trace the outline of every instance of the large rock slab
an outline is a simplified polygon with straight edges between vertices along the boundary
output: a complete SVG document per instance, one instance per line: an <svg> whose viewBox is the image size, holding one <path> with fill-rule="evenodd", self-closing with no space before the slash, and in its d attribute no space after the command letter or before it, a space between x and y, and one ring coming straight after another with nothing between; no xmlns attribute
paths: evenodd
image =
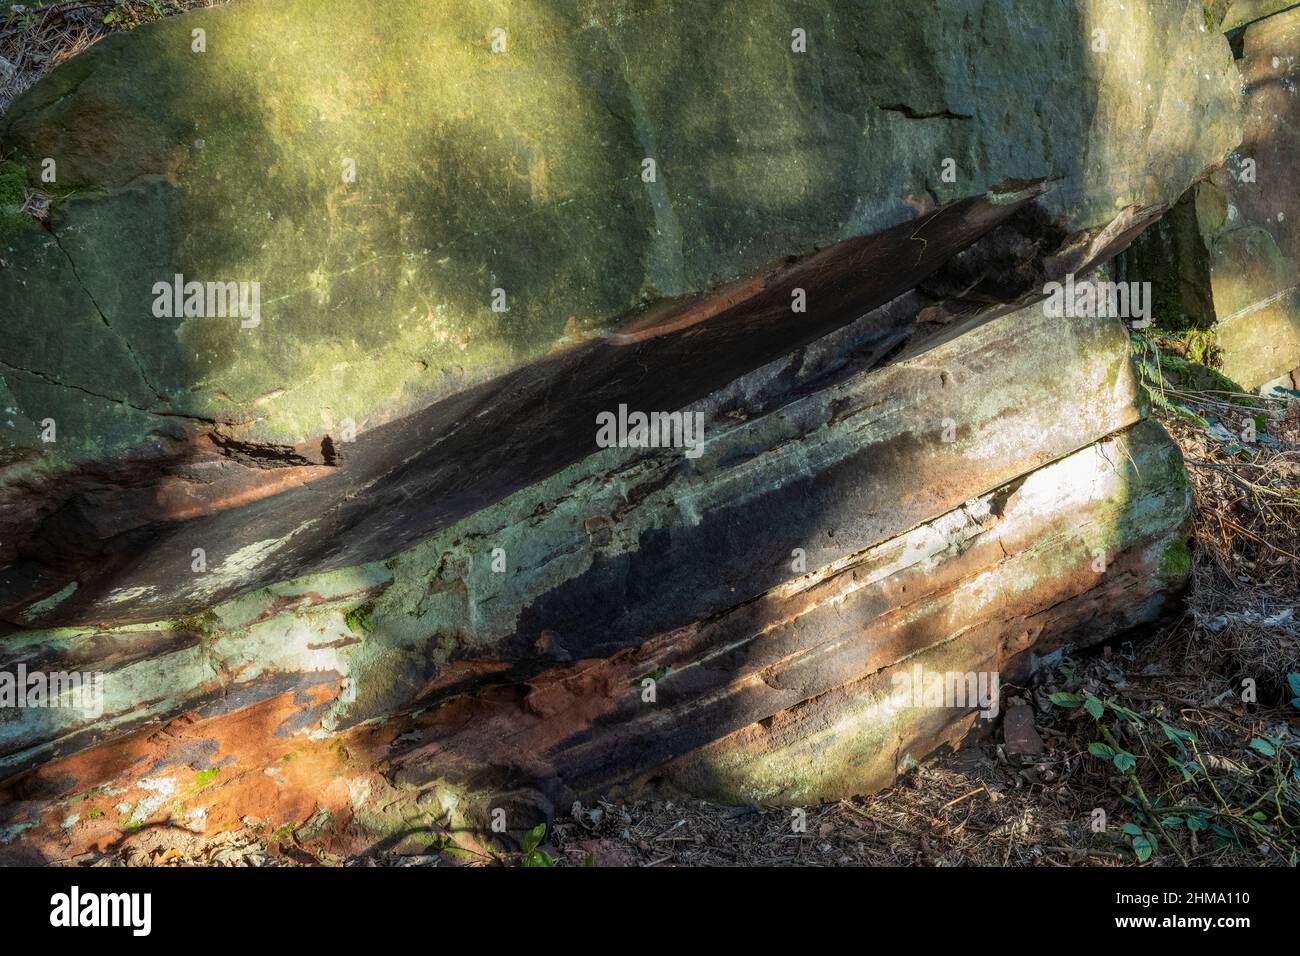
<svg viewBox="0 0 1300 956"><path fill-rule="evenodd" d="M429 843L441 831L483 840L502 811L510 833L518 836L572 801L612 793L683 792L746 804L799 805L878 789L930 753L996 718L998 684L1027 681L1066 646L1084 647L1162 615L1188 572L1189 489L1178 451L1158 425L1144 421L882 543L796 577L713 618L658 634L608 657L551 663L525 680L497 682L483 660L447 669L437 706L330 734L326 714L341 685L335 674L234 705L215 699L154 730L56 759L0 788L0 852L57 860L115 842L136 826L170 821L193 833L213 835L247 814L280 832L301 829L299 839L341 854ZM951 701L901 694L920 674L976 683L994 696Z"/></svg>
<svg viewBox="0 0 1300 956"><path fill-rule="evenodd" d="M281 579L383 559L579 459L594 449L593 412L613 407L674 410L896 298L1021 215L1005 275L1028 271L1073 241L1163 210L1239 139L1236 80L1225 41L1206 29L1195 0L1053 2L1047 10L1001 0L909 4L733 2L709 10L670 2L646 11L616 2L479 4L469 8L405 0L380 19L359 18L343 0L254 0L172 19L101 42L23 95L0 124L0 145L26 164L32 183L53 158L61 194L47 230L31 224L2 240L0 314L14 317L0 350L6 448L0 483L0 617L9 628L155 620L193 612ZM191 280L260 283L260 320L156 317L154 284L180 274ZM917 315L894 315L880 342L916 326ZM206 550L210 573L190 573L194 548ZM794 289L808 293L808 313L789 311ZM806 31L807 53L792 51L792 30ZM1027 210L1043 180L1054 186Z"/></svg>
<svg viewBox="0 0 1300 956"><path fill-rule="evenodd" d="M1297 6L1296 0L1230 0L1218 28L1227 33L1242 31L1253 23ZM1217 6L1220 0L1216 0Z"/></svg>
<svg viewBox="0 0 1300 956"><path fill-rule="evenodd" d="M735 803L803 805L883 788L943 744L958 746L976 725L986 730L999 715L996 687L1027 682L1065 647L1084 648L1151 620L1170 609L1191 564L1186 539L1191 499L1180 453L1157 424L1146 422L1033 473L1010 487L874 550L795 600L798 609L779 625L748 637L732 672L708 698L706 713L687 705L632 717L621 744L667 754L665 727L677 719L712 728L709 743L662 768L620 779L609 731L586 744L580 760L588 775L574 777L599 791L621 781L644 786L651 778L682 791ZM965 697L935 699L922 691L934 677L961 683ZM685 684L703 659L672 653L672 676L682 670ZM717 729L735 727L733 734L717 737Z"/></svg>
<svg viewBox="0 0 1300 956"><path fill-rule="evenodd" d="M1245 92L1246 124L1242 144L1208 183L1197 186L1196 204L1210 263L1210 283L1225 374L1247 388L1258 388L1281 378L1286 387L1296 386L1291 375L1300 365L1300 198L1295 159L1300 146L1300 6L1251 22L1245 30L1241 67Z"/></svg>
<svg viewBox="0 0 1300 956"><path fill-rule="evenodd" d="M556 661L606 657L636 645L650 635L708 618L792 579L795 554L805 570L831 566L1138 421L1143 410L1119 321L1081 318L1063 325L1037 304L990 318L880 370L847 368L834 375L836 358L873 343L873 315L799 356L763 367L695 407L710 436L699 459L684 458L681 449L602 451L382 562L279 584L213 608L201 618L106 630L65 629L14 636L0 649L0 668L103 671L112 690L101 713L0 711L0 767L26 767L91 731L103 737L220 695L251 699L281 692L286 682L314 684L325 674L350 683L326 720L334 728L388 715L423 700L449 667L466 659L491 659L496 679L520 679ZM798 396L772 409L771 395L792 388ZM350 612L366 606L366 628L347 622Z"/></svg>

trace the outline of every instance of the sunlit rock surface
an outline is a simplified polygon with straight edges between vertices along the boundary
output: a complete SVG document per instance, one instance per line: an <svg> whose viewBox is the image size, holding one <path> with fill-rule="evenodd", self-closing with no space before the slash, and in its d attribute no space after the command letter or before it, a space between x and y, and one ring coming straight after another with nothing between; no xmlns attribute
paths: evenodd
<svg viewBox="0 0 1300 956"><path fill-rule="evenodd" d="M1300 11L1299 7L1252 21L1245 30L1241 70L1244 84L1246 125L1242 143L1211 181L1196 188L1196 207L1209 257L1217 334L1223 357L1223 371L1228 377L1251 389L1273 383L1293 389L1299 384L1293 374L1300 366L1300 193L1297 189L1296 157L1300 154Z"/></svg>
<svg viewBox="0 0 1300 956"><path fill-rule="evenodd" d="M5 239L0 291L6 448L0 490L0 668L102 673L99 706L0 713L0 844L47 859L71 856L136 826L174 817L205 833L247 814L347 854L419 838L432 818L480 833L502 807L516 836L576 797L661 789L747 803L794 805L881 788L918 760L996 719L979 700L937 704L896 693L916 670L1024 682L1068 646L1085 646L1170 614L1189 569L1187 480L1177 448L1147 414L1120 318L1049 318L1042 286L1111 260L1241 140L1237 77L1228 46L1194 2L724 3L702 19L697 5L404 4L428 29L404 33L337 4L248 1L109 39L55 72L0 119L0 139L38 177L42 155L56 154L68 189L46 228L25 223ZM260 282L259 320L155 317L153 284L174 277ZM699 448L596 448L596 415L625 406L701 416Z"/></svg>
<svg viewBox="0 0 1300 956"><path fill-rule="evenodd" d="M6 236L0 284L5 442L0 513L0 617L11 627L146 620L197 613L212 602L288 577L382 558L591 452L593 413L613 406L676 409L910 289L1015 212L1034 182L1051 182L997 277L1045 260L1066 240L1167 205L1239 141L1237 78L1223 37L1206 30L1199 3L1092 1L1029 6L1005 0L905 4L733 2L701 12L697 4L397 3L384 18L360 17L344 2L251 0L114 35L63 66L17 101L0 125L0 140L38 184L43 159L55 159L60 194L47 230L33 223ZM156 282L259 282L257 327L231 317L156 317ZM803 272L772 268L819 250L825 256ZM809 292L807 314L789 313L794 287ZM193 549L204 548L211 574L191 575ZM804 30L807 52L794 53L792 31ZM1024 289L979 288L985 299Z"/></svg>

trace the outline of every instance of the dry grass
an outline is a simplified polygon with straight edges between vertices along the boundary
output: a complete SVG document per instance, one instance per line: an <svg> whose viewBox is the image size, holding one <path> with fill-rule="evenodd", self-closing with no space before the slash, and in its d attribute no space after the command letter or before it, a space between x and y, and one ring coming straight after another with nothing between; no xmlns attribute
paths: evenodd
<svg viewBox="0 0 1300 956"><path fill-rule="evenodd" d="M1160 339L1141 346L1147 357L1141 360L1156 410L1184 452L1195 495L1195 537L1199 551L1187 604L1195 625L1188 649L1196 664L1222 677L1257 681L1263 698L1282 694L1287 674L1300 671L1300 611L1295 607L1300 590L1300 402L1295 398L1264 399L1231 390L1231 382L1208 380L1202 368L1183 362L1178 339Z"/></svg>

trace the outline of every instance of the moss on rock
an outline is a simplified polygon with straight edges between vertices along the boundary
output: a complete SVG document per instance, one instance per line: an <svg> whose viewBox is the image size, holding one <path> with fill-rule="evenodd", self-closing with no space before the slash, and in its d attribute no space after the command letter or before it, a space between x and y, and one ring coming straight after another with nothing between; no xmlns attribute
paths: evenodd
<svg viewBox="0 0 1300 956"><path fill-rule="evenodd" d="M4 239L12 232L18 230L29 217L22 211L26 199L27 180L25 170L14 162L0 162L0 240Z"/></svg>
<svg viewBox="0 0 1300 956"><path fill-rule="evenodd" d="M7 362L77 385L98 381L106 401L52 391L48 383L23 381L14 388L22 412L70 420L58 453L69 459L97 458L141 441L158 422L130 417L120 405L232 422L241 439L294 445L352 423L367 429L611 328L650 299L701 292L789 257L914 219L918 201L978 195L1009 179L1058 179L1042 205L1069 232L1100 227L1127 205L1168 204L1239 139L1236 79L1226 45L1203 31L1199 7L1160 0L1063 2L1030 17L1012 0L895 4L733 0L708 7L680 0L644 7L621 0L493 2L465 5L391 0L383 17L360 17L346 0L247 0L115 34L51 72L0 119L0 144L34 170L44 156L58 159L59 189L89 190L59 203L50 222L76 272L32 255L0 273L0 312L23 307L34 329L75 328L79 348L31 334L7 344ZM253 330L223 319L153 316L154 285L179 273L189 280L261 283L261 324ZM1087 45L1094 25L1116 22L1110 55L1098 58ZM791 51L791 28L807 31L809 54ZM940 176L936 157L952 157L958 176ZM657 162L653 183L640 178L646 157ZM193 51L193 29L205 30L206 51ZM1185 113L1158 108L1173 101L1197 104ZM1123 64L1141 63L1141 83Z"/></svg>

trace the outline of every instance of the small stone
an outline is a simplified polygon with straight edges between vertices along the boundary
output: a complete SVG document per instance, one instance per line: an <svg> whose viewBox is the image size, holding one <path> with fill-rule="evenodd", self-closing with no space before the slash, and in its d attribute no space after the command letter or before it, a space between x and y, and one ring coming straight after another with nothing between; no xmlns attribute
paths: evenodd
<svg viewBox="0 0 1300 956"><path fill-rule="evenodd" d="M1006 753L1010 757L1040 757L1044 752L1043 742L1034 725L1032 708L1026 705L1010 706L1004 719L1003 729Z"/></svg>

